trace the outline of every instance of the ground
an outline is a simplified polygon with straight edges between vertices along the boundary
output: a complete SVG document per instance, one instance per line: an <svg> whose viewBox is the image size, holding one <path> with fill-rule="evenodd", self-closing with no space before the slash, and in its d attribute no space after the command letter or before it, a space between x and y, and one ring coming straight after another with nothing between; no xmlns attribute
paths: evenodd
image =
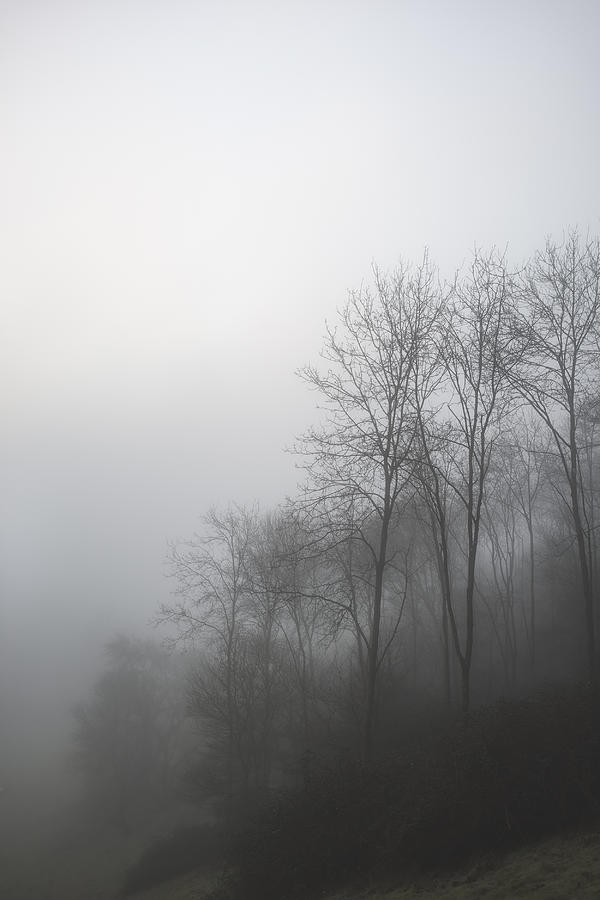
<svg viewBox="0 0 600 900"><path fill-rule="evenodd" d="M542 841L528 848L511 853L503 857L488 856L450 876L422 882L407 888L387 891L371 891L339 893L328 899L333 900L404 900L411 898L438 898L442 900L510 900L514 898L539 898L545 900L566 900L572 898L600 898L600 832Z"/></svg>
<svg viewBox="0 0 600 900"><path fill-rule="evenodd" d="M400 888L373 886L369 888L351 889L330 895L326 900L406 900L434 898L441 900L511 900L515 898L531 898L535 900L589 900L600 897L600 831L545 840L524 849L501 856L490 855L481 858L455 873L433 879L425 879ZM136 895L137 900L202 900L206 896L205 883L200 876L187 876L169 884Z"/></svg>
<svg viewBox="0 0 600 900"><path fill-rule="evenodd" d="M442 877L424 879L402 887L375 885L342 891L328 896L326 900L404 900L434 898L441 900L511 900L515 898L539 898L543 900L560 900L600 898L600 830L546 840L503 856L488 855L475 860L459 871ZM135 859L139 849L138 839L114 837L92 845L81 836L69 846L42 849L34 846L8 857L2 852L0 860L0 896L16 900L114 900L118 896L124 870ZM195 873L135 894L133 900L204 900L214 880L201 873Z"/></svg>

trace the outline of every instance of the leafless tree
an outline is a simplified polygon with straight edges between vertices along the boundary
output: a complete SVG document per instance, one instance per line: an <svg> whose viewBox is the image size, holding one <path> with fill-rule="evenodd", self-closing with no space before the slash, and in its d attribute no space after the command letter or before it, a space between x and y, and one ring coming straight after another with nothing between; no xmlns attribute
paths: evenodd
<svg viewBox="0 0 600 900"><path fill-rule="evenodd" d="M390 538L394 517L404 492L409 488L417 435L417 420L413 401L415 372L425 325L423 313L436 288L435 274L426 257L421 267L414 273L403 267L388 277L375 271L375 293L366 289L353 293L341 314L340 329L328 328L322 356L327 368L306 367L300 374L308 384L318 392L324 405L324 424L309 431L299 448L307 459L308 481L302 503L326 546L361 543L372 566L372 578L360 588L369 591L369 621L360 634L364 644L366 696L362 753L369 759L373 750L378 673L388 645L381 642L386 576L394 558ZM352 614L352 592L345 607Z"/></svg>
<svg viewBox="0 0 600 900"><path fill-rule="evenodd" d="M571 232L561 246L548 240L544 251L537 254L523 275L520 302L516 307L512 325L513 341L520 354L520 365L514 369L511 378L515 387L547 427L557 452L566 486L562 498L569 511L577 547L583 599L588 676L594 681L597 675L593 591L593 561L590 554L590 496L582 476L583 465L580 423L584 401L598 391L598 334L600 303L600 243L598 239L582 241L576 232Z"/></svg>
<svg viewBox="0 0 600 900"><path fill-rule="evenodd" d="M234 793L236 761L239 756L240 721L236 677L240 662L239 656L245 651L244 631L252 614L248 569L251 555L251 542L256 521L256 511L232 506L222 514L213 508L204 519L204 531L183 545L173 547L170 556L171 573L178 584L172 604L162 604L157 621L175 625L177 632L176 640L197 646L199 642L214 648L218 672L214 670L215 684L220 681L222 690L213 699L212 718L219 717L224 736L224 752L226 771L226 806L231 813ZM197 678L204 678L209 674L205 665ZM199 697L208 685L201 690L197 679L196 690Z"/></svg>
<svg viewBox="0 0 600 900"><path fill-rule="evenodd" d="M535 677L536 659L536 513L540 500L544 475L548 473L550 448L549 437L540 420L529 415L515 417L510 428L505 429L498 460L502 490L501 503L513 505L526 532L527 552L521 554L521 566L527 565L522 574L522 581L526 581L527 606L523 600L523 623L531 673Z"/></svg>
<svg viewBox="0 0 600 900"><path fill-rule="evenodd" d="M442 331L438 332L445 387L449 393L443 418L438 415L434 427L427 428L421 423L421 434L427 475L428 495L432 504L432 521L436 529L442 583L453 646L460 665L462 708L467 711L470 705L470 678L475 632L475 610L476 566L479 548L483 504L489 467L502 416L506 413L510 401L506 391L506 352L504 322L511 289L511 282L503 259L493 252L486 256L476 251L468 275L456 281L442 321ZM461 509L464 525L463 539L457 542L464 552L464 603L459 610L451 580L449 499Z"/></svg>
<svg viewBox="0 0 600 900"><path fill-rule="evenodd" d="M506 687L510 690L514 690L517 678L517 663L519 652L519 620L517 608L520 598L518 594L519 576L519 512L512 495L516 475L513 457L503 454L499 445L495 457L495 463L488 476L490 484L483 505L483 531L488 552L486 563L487 575L480 578L479 591L488 610L502 660Z"/></svg>

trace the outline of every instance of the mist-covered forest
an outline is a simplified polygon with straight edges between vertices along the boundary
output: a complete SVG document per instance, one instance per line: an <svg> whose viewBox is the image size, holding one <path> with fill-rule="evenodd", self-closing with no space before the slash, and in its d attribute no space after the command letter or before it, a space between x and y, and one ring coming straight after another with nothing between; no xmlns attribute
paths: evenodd
<svg viewBox="0 0 600 900"><path fill-rule="evenodd" d="M297 373L317 398L317 418L292 449L299 467L299 491L276 508L232 504L205 511L198 532L171 544L165 564L171 598L153 611L154 638L120 634L106 644L101 674L73 710L69 766L76 785L60 823L78 847L120 846L124 856L100 891L141 890L191 871L226 872L211 897L307 897L377 873L400 879L416 865L458 865L476 848L510 847L598 821L600 721L597 697L599 610L600 245L598 238L572 230L515 268L499 251L476 250L451 282L441 279L429 254L386 273L376 268L327 327L320 358Z"/></svg>
<svg viewBox="0 0 600 900"><path fill-rule="evenodd" d="M0 5L0 422L0 898L10 900L364 900L597 896L600 888L600 125L598 114L600 6L596 0L301 0L83 0L1 0Z"/></svg>

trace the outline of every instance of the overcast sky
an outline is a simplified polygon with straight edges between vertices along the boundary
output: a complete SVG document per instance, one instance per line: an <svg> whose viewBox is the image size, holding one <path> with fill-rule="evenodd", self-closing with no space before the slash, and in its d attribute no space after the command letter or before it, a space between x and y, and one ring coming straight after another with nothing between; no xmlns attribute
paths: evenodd
<svg viewBox="0 0 600 900"><path fill-rule="evenodd" d="M2 654L14 682L31 658L39 681L62 683L92 641L147 620L172 586L162 577L167 540L189 536L210 504L259 500L267 506L295 490L294 460L282 451L311 421L314 400L293 372L318 357L324 323L369 274L373 260L384 268L420 256L425 245L448 274L478 245L506 245L517 260L571 225L600 232L600 4L595 0L458 0L211 2L207 0L0 0L0 327Z"/></svg>

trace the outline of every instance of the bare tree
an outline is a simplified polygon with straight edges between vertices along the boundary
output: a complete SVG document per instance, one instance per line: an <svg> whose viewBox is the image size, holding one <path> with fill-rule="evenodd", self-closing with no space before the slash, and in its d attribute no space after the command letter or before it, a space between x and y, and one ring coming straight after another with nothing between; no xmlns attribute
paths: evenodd
<svg viewBox="0 0 600 900"><path fill-rule="evenodd" d="M427 472L428 495L432 504L432 521L436 530L442 583L453 646L460 665L462 708L467 711L470 705L470 678L475 632L475 610L476 566L479 547L483 505L490 462L502 415L506 413L509 399L504 389L506 384L506 354L504 323L511 287L503 259L493 252L486 256L476 251L467 276L455 284L439 335L445 386L451 396L445 406L446 418L428 430L421 423L421 435ZM462 511L464 526L463 539L457 543L463 548L465 569L464 598L460 616L451 578L449 502L450 496Z"/></svg>
<svg viewBox="0 0 600 900"><path fill-rule="evenodd" d="M236 781L236 762L239 758L240 723L236 676L240 661L238 657L246 650L243 633L251 614L248 569L251 551L251 541L256 521L256 511L233 506L222 514L213 509L204 519L205 530L183 545L173 547L170 554L171 573L177 581L176 600L171 604L162 604L157 621L174 624L177 630L176 640L193 645L203 642L213 647L217 663L214 684L220 682L222 688L207 705L214 723L217 719L224 734L224 750L226 773L226 808L231 815ZM198 678L204 678L208 673L205 666ZM206 690L200 691L197 678L196 690L198 697Z"/></svg>
<svg viewBox="0 0 600 900"><path fill-rule="evenodd" d="M365 289L351 294L341 317L341 329L328 328L322 357L327 366L326 372L311 366L299 373L324 401L325 424L308 432L299 450L307 456L308 483L303 499L304 509L321 532L321 540L331 547L360 541L372 565L372 578L366 586L370 602L368 622L361 635L365 650L366 698L363 737L363 754L368 759L373 751L378 673L388 645L381 643L386 574L393 560L390 538L393 519L403 493L409 486L417 433L417 421L413 401L413 383L423 330L420 315L435 290L435 275L426 258L414 275L403 267L389 278L375 271L375 294ZM344 606L352 614L352 596Z"/></svg>
<svg viewBox="0 0 600 900"><path fill-rule="evenodd" d="M598 592L600 583L598 533L598 494L599 490L598 481L599 472L598 437L598 427L600 423L600 400L597 395L593 395L582 402L579 407L580 411L578 427L582 450L581 459L581 475L586 502L586 532L592 579L592 589L596 606L598 602ZM599 636L600 620L596 614L594 623L597 643Z"/></svg>
<svg viewBox="0 0 600 900"><path fill-rule="evenodd" d="M513 323L513 343L519 350L522 364L513 370L512 383L548 428L558 455L566 484L563 500L569 511L577 547L583 600L588 675L594 681L597 674L593 593L593 561L590 554L590 496L582 476L583 466L580 425L582 402L598 390L598 333L600 302L600 242L596 239L582 242L576 232L571 232L563 244L558 245L548 240L544 251L537 254L523 276L520 305L516 306Z"/></svg>
<svg viewBox="0 0 600 900"><path fill-rule="evenodd" d="M289 659L292 682L287 710L288 714L288 731L297 741L304 756L312 752L314 741L323 724L323 710L327 710L324 718L328 720L331 711L324 700L325 692L319 678L319 656L324 657L338 636L337 618L321 601L323 562L314 552L307 553L306 548L312 545L312 537L304 532L294 505L291 500L284 509L269 518L268 536L271 564L269 575L270 588L278 599L278 625ZM299 726L293 719L299 714Z"/></svg>
<svg viewBox="0 0 600 900"><path fill-rule="evenodd" d="M526 417L515 420L511 428L506 430L501 447L500 465L502 469L501 481L504 486L503 503L512 503L526 529L527 551L522 557L522 566L527 562L527 573L522 573L527 583L527 609L523 603L523 622L528 650L531 673L535 677L536 663L536 509L539 502L543 478L548 466L549 442L547 434L540 432L543 426L540 420Z"/></svg>
<svg viewBox="0 0 600 900"><path fill-rule="evenodd" d="M177 639L192 643L199 653L189 692L189 709L203 730L203 748L192 774L193 783L199 792L223 790L227 819L264 797L282 775L283 748L297 731L297 721L302 714L306 739L316 694L312 642L320 618L310 619L310 600L299 601L299 585L304 580L289 520L279 512L260 514L256 508L249 510L233 507L221 514L213 510L204 520L205 530L171 552L171 572L177 580L176 602L162 607L161 620L177 625ZM293 677L295 666L300 666L299 681Z"/></svg>
<svg viewBox="0 0 600 900"><path fill-rule="evenodd" d="M506 687L514 691L517 678L517 664L519 652L518 584L519 512L512 495L516 474L513 456L504 454L498 446L495 458L496 462L490 469L489 480L491 484L484 500L483 530L488 551L487 565L488 577L482 576L479 588L483 601L488 610L502 660Z"/></svg>

